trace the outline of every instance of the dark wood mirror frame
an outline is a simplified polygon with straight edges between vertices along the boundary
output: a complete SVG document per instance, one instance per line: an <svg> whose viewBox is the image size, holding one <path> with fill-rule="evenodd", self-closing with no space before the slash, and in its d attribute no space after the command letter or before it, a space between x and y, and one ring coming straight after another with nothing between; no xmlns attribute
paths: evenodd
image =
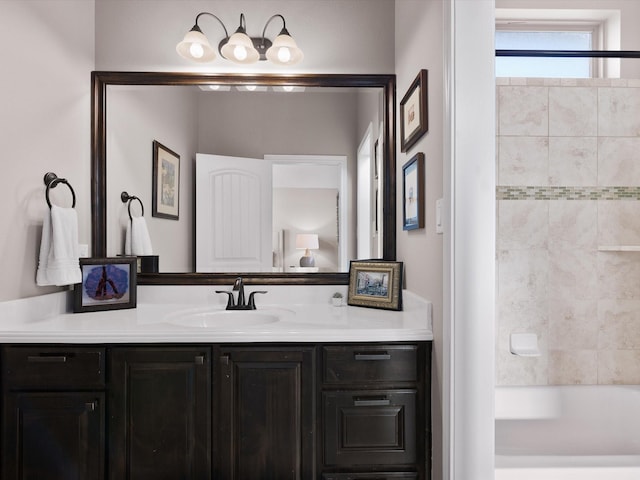
<svg viewBox="0 0 640 480"><path fill-rule="evenodd" d="M396 169L395 146L396 135L395 118L396 75L307 74L299 75L230 74L180 73L172 72L121 72L93 71L92 75L91 178L92 256L105 257L107 252L106 207L107 184L106 119L107 86L113 85L204 85L212 83L230 85L249 85L256 84L272 86L293 85L308 87L373 87L382 88L384 93L384 146L382 166L383 178L382 202L383 206L383 260L396 260ZM240 274L246 284L289 285L348 285L348 273L265 273L176 273L138 274L138 284L153 285L228 285Z"/></svg>

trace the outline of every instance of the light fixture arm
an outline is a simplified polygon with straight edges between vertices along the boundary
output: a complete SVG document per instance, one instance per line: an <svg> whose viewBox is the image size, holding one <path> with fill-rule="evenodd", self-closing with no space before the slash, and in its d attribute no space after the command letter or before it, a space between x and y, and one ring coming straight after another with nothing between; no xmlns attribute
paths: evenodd
<svg viewBox="0 0 640 480"><path fill-rule="evenodd" d="M286 33L288 36L289 34L286 28L286 22L284 17L280 14L275 14L269 18L265 24L264 29L263 27L262 37L261 37L263 45L264 45L266 36L266 30L268 26L274 18L278 17L282 20L283 24L283 29L282 27L281 33Z"/></svg>
<svg viewBox="0 0 640 480"><path fill-rule="evenodd" d="M224 30L225 34L225 38L228 39L229 37L228 32L225 25L224 24L220 19L220 18L213 14L209 12L200 12L196 17L194 28L198 28L196 29L201 32L201 30L198 24L198 22L201 16L205 15L210 16L216 19L220 24ZM241 21L243 19L241 14Z"/></svg>

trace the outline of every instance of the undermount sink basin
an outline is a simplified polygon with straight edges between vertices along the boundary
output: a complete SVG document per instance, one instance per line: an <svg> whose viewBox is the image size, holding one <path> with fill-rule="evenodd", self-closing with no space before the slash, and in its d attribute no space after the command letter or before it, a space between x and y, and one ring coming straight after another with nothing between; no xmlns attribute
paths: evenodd
<svg viewBox="0 0 640 480"><path fill-rule="evenodd" d="M284 309L269 309L267 310L193 310L173 313L167 316L164 320L167 323L180 326L188 327L209 328L219 330L237 330L249 327L271 324L278 322L284 314L293 313Z"/></svg>

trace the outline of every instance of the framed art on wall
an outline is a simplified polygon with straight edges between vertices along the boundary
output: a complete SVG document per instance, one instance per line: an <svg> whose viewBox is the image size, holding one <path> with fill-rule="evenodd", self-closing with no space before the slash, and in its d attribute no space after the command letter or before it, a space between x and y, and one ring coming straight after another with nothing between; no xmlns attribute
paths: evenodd
<svg viewBox="0 0 640 480"><path fill-rule="evenodd" d="M74 285L74 313L133 308L136 308L136 297L137 261L136 257L117 257L115 258L80 258L80 267L82 274L82 283Z"/></svg>
<svg viewBox="0 0 640 480"><path fill-rule="evenodd" d="M153 143L152 194L152 216L169 219L179 220L180 159L180 156L154 139Z"/></svg>
<svg viewBox="0 0 640 480"><path fill-rule="evenodd" d="M402 184L403 190L403 230L411 230L420 228L424 228L424 205L425 201L424 180L424 153L418 153L403 166Z"/></svg>
<svg viewBox="0 0 640 480"><path fill-rule="evenodd" d="M401 151L405 152L419 140L428 130L428 70L422 69L407 91L400 103L400 122L401 144Z"/></svg>
<svg viewBox="0 0 640 480"><path fill-rule="evenodd" d="M402 277L403 263L399 262L379 260L368 260L364 261L351 261L349 273L348 305L393 310L402 310Z"/></svg>

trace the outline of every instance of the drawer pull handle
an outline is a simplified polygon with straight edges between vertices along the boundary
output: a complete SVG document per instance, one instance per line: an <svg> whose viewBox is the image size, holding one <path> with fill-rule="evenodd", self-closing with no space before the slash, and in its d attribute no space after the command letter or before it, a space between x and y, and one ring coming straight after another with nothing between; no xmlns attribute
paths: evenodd
<svg viewBox="0 0 640 480"><path fill-rule="evenodd" d="M204 356L202 355L197 355L199 356L195 356L195 364L198 365L204 365Z"/></svg>
<svg viewBox="0 0 640 480"><path fill-rule="evenodd" d="M95 411L96 409L96 401L91 401L93 402L89 402L85 403L85 405L86 411L91 412Z"/></svg>
<svg viewBox="0 0 640 480"><path fill-rule="evenodd" d="M355 353L355 361L383 361L391 359L391 355L386 352L381 353Z"/></svg>
<svg viewBox="0 0 640 480"><path fill-rule="evenodd" d="M372 397L366 398L358 397L354 397L354 406L358 407L367 406L386 406L390 405L390 400L385 397Z"/></svg>
<svg viewBox="0 0 640 480"><path fill-rule="evenodd" d="M31 363L65 363L67 360L67 356L63 355L49 355L39 356L36 355L32 356L28 356L27 361Z"/></svg>

